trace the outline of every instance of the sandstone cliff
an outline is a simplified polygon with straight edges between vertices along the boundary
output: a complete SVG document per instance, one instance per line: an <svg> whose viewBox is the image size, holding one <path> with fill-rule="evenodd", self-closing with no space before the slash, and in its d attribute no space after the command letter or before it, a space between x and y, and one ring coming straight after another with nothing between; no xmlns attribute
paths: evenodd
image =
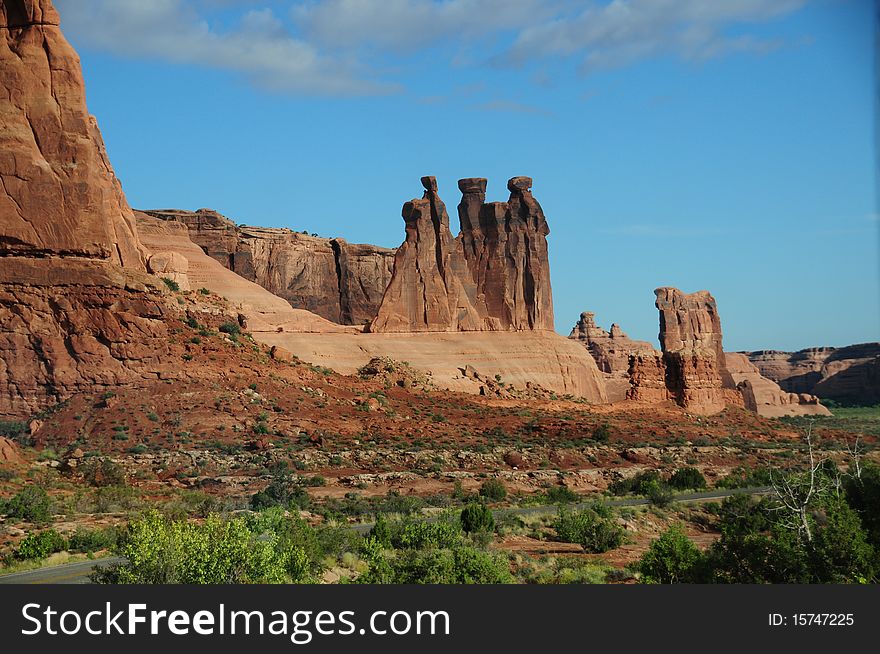
<svg viewBox="0 0 880 654"><path fill-rule="evenodd" d="M0 4L0 122L0 415L24 415L83 390L94 390L172 374L167 359L167 332L164 319L170 312L152 277L146 275L143 249L136 234L134 218L108 160L95 120L88 114L78 57L60 32L58 16L49 0L3 0Z"/></svg>
<svg viewBox="0 0 880 654"><path fill-rule="evenodd" d="M189 228L189 238L223 266L289 302L292 307L310 311L333 322L345 325L363 325L375 316L391 277L394 250L366 244L351 244L340 238L330 239L310 236L286 229L237 226L233 221L210 209L201 209L195 212L167 209L142 212L156 218L183 223Z"/></svg>
<svg viewBox="0 0 880 654"><path fill-rule="evenodd" d="M144 269L143 255L136 235L133 216L107 158L97 124L88 113L78 56L62 35L58 15L49 0L4 0L0 6L0 77L4 91L0 98L0 216L2 220L0 256L75 256L101 259L135 269Z"/></svg>
<svg viewBox="0 0 880 654"><path fill-rule="evenodd" d="M871 405L880 403L880 343L866 343L839 348L811 348L792 353L769 350L748 353L748 358L760 370L761 374L775 381L784 389L793 393L807 393L846 404Z"/></svg>

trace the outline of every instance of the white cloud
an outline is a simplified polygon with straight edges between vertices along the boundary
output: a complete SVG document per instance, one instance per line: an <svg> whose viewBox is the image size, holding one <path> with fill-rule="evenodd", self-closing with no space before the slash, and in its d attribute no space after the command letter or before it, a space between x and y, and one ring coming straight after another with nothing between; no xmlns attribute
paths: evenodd
<svg viewBox="0 0 880 654"><path fill-rule="evenodd" d="M420 49L443 40L467 41L509 30L518 30L536 22L550 19L561 8L573 3L569 0L466 0L313 0L292 7L291 14L298 26L315 42L334 47L367 45L390 50L406 51Z"/></svg>
<svg viewBox="0 0 880 654"><path fill-rule="evenodd" d="M553 59L572 58L583 72L625 66L650 57L673 53L686 60L703 60L734 52L765 52L781 44L776 40L760 38L747 32L748 27L795 11L808 0L56 0L65 30L79 44L120 55L152 58L237 72L259 87L305 94L354 95L393 92L400 87L387 79L402 75L407 61L399 56L451 45L451 51L435 57L436 66L467 67L484 66L488 61L512 67L541 62L532 80L545 85L553 84Z"/></svg>
<svg viewBox="0 0 880 654"><path fill-rule="evenodd" d="M310 43L293 37L269 8L249 10L232 29L223 30L212 27L191 5L181 0L56 0L63 27L70 36L90 46L124 56L151 57L178 63L191 64L239 72L260 87L276 90L335 95L350 95L388 92L394 89L394 85L370 80L362 68L346 58L323 55Z"/></svg>
<svg viewBox="0 0 880 654"><path fill-rule="evenodd" d="M728 0L708 2L704 0L614 0L607 3L590 2L574 13L558 16L552 20L527 27L520 32L511 47L496 59L498 63L520 65L545 57L579 57L581 71L621 67L652 56L673 53L687 60L701 60L736 51L765 52L779 45L775 40L763 40L751 35L727 36L724 31L731 27L760 23L799 9L807 0Z"/></svg>

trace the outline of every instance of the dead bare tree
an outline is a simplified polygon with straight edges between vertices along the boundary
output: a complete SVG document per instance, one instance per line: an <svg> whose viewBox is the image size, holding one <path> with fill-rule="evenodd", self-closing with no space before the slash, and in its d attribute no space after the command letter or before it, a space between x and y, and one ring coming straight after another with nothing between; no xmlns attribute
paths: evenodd
<svg viewBox="0 0 880 654"><path fill-rule="evenodd" d="M828 492L828 480L820 471L826 459L817 459L814 449L812 428L814 423L810 420L804 434L809 456L809 468L804 472L789 474L779 471L775 475L771 467L771 481L778 504L772 509L788 514L780 523L786 527L795 530L810 543L813 537L809 519L811 502Z"/></svg>
<svg viewBox="0 0 880 654"><path fill-rule="evenodd" d="M861 435L856 435L855 441L852 448L847 440L846 446L850 459L848 471L849 475L860 482L862 475L862 466L861 461L863 453L860 444Z"/></svg>

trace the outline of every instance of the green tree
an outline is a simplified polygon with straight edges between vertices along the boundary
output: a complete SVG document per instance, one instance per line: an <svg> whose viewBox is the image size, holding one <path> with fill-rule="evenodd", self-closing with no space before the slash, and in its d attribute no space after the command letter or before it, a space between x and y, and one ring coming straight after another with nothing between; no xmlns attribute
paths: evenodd
<svg viewBox="0 0 880 654"><path fill-rule="evenodd" d="M502 481L498 479L488 479L481 484L479 491L480 496L495 502L504 500L507 495L507 491L506 487Z"/></svg>
<svg viewBox="0 0 880 654"><path fill-rule="evenodd" d="M706 479L699 470L693 467L686 467L678 470L671 476L667 483L670 487L680 490L686 490L691 489L696 490L705 489L707 485Z"/></svg>
<svg viewBox="0 0 880 654"><path fill-rule="evenodd" d="M645 583L656 584L693 583L698 580L699 572L703 562L703 555L690 539L684 534L680 526L673 525L651 543L647 552L643 555L638 564L638 569Z"/></svg>
<svg viewBox="0 0 880 654"><path fill-rule="evenodd" d="M49 522L51 517L50 510L50 500L44 488L36 485L29 485L10 499L6 504L6 512L8 516L40 524Z"/></svg>
<svg viewBox="0 0 880 654"><path fill-rule="evenodd" d="M275 534L256 534L249 529L244 518L225 520L213 513L201 524L180 520L169 520L156 511L151 511L141 518L130 523L125 537L117 552L129 562L97 574L96 581L107 583L178 584L276 583L305 581L309 573L309 559L303 549L282 540Z"/></svg>
<svg viewBox="0 0 880 654"><path fill-rule="evenodd" d="M461 512L460 519L463 530L467 533L471 533L483 531L490 532L494 530L495 524L494 518L490 509L482 503L473 503L466 506Z"/></svg>
<svg viewBox="0 0 880 654"><path fill-rule="evenodd" d="M624 543L624 531L615 521L609 508L599 503L595 503L592 507L578 512L572 512L560 507L557 517L553 525L558 538L564 542L578 543L587 553L602 553L618 547Z"/></svg>

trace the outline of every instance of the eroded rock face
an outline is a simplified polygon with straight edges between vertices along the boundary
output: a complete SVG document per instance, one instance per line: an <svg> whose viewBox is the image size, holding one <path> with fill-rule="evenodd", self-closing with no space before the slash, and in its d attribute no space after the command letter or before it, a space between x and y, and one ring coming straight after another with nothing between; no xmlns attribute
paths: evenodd
<svg viewBox="0 0 880 654"><path fill-rule="evenodd" d="M765 376L775 381L785 390L792 393L805 393L847 404L870 405L880 403L880 343L866 343L839 348L826 347L805 349L794 353L769 350L748 353L748 357Z"/></svg>
<svg viewBox="0 0 880 654"><path fill-rule="evenodd" d="M161 278L170 280L176 283L181 291L191 290L188 277L188 261L184 256L179 253L171 251L160 251L152 254L148 257L147 265L149 272Z"/></svg>
<svg viewBox="0 0 880 654"><path fill-rule="evenodd" d="M612 324L610 332L603 329L595 324L595 318L593 312L583 312L568 338L581 342L588 350L596 362L599 369L606 377L606 390L611 401L625 400L630 394L631 380L630 376L631 360L634 354L648 354L656 352L650 343L630 339L617 324Z"/></svg>
<svg viewBox="0 0 880 654"><path fill-rule="evenodd" d="M49 0L5 0L0 6L0 77L4 91L0 96L0 225L0 255L51 256L75 256L102 259L134 269L144 270L143 255L136 234L133 215L109 164L97 124L88 113L78 56L62 35L57 14Z"/></svg>
<svg viewBox="0 0 880 654"><path fill-rule="evenodd" d="M758 368L752 364L743 353L725 353L725 367L743 398L744 407L766 417L780 417L786 415L830 415L829 411L819 403L819 399L814 395L803 393L790 393L780 388L774 381L762 376Z"/></svg>
<svg viewBox="0 0 880 654"><path fill-rule="evenodd" d="M553 316L546 237L549 231L542 209L531 193L532 179L517 176L509 181L510 200L503 203L485 203L486 179L470 178L459 180L462 199L458 208L461 232L457 238L452 238L445 206L439 198L436 181L432 176L422 179L426 189L423 199L407 202L403 208L407 237L395 258L394 274L371 331L422 331L553 330Z"/></svg>
<svg viewBox="0 0 880 654"><path fill-rule="evenodd" d="M201 209L195 212L165 209L145 211L148 215L165 220L183 223L189 228L189 238L225 267L287 301L295 308L308 310L334 322L345 325L363 325L375 316L391 277L394 250L371 245L351 244L342 239L330 239L310 236L286 229L237 226L233 221L210 209Z"/></svg>
<svg viewBox="0 0 880 654"><path fill-rule="evenodd" d="M630 358L628 373L630 384L627 394L627 398L636 401L656 403L670 399L670 395L666 385L666 368L662 352L653 350L649 352L636 352Z"/></svg>
<svg viewBox="0 0 880 654"><path fill-rule="evenodd" d="M676 288L664 287L655 290L655 305L660 313L660 331L659 338L666 370L666 384L671 396L682 406L696 413L712 414L724 408L723 382L727 376L724 357L720 319L715 300L707 290L686 294Z"/></svg>
<svg viewBox="0 0 880 654"><path fill-rule="evenodd" d="M550 282L547 238L549 227L541 207L531 194L532 179L528 177L515 177L508 181L509 199L506 203L485 203L486 180L481 178L467 178L459 181L462 198L458 208L461 227L461 239L469 269L477 287L477 292L484 297L489 316L496 321L499 329L528 330L553 330L553 308Z"/></svg>
<svg viewBox="0 0 880 654"><path fill-rule="evenodd" d="M136 233L133 216L107 158L95 120L88 115L78 57L62 35L57 14L49 0L4 0L0 8L0 183L0 415L22 416L81 391L92 391L168 374L168 336L164 320L169 308L146 272L144 253Z"/></svg>
<svg viewBox="0 0 880 654"><path fill-rule="evenodd" d="M404 205L402 212L406 227L406 239L396 252L392 277L376 316L370 327L371 332L417 332L478 331L487 328L487 313L483 299L477 297L476 286L470 277L460 241L452 237L445 205L439 197L435 177L424 177L420 180L425 188L423 198L411 200Z"/></svg>

